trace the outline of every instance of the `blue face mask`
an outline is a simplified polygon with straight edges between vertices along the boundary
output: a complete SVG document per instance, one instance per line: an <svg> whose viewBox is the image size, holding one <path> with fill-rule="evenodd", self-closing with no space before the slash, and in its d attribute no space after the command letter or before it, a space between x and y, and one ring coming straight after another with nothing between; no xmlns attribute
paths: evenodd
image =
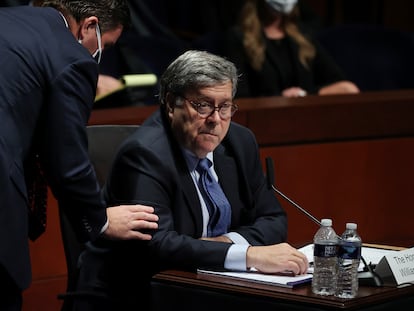
<svg viewBox="0 0 414 311"><path fill-rule="evenodd" d="M294 8L297 3L297 0L265 0L268 5L275 10L284 14L290 14Z"/></svg>

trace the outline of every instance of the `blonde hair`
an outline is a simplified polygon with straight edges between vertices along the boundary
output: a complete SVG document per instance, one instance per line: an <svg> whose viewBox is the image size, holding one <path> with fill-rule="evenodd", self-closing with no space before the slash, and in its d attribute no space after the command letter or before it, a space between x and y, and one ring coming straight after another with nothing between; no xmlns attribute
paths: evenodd
<svg viewBox="0 0 414 311"><path fill-rule="evenodd" d="M250 64L255 71L261 69L265 60L266 42L263 33L263 27L271 22L270 18L269 9L264 1L265 0L246 0L246 1L240 13L239 24L243 34L243 45ZM296 6L290 15L285 15L282 17L281 26L285 33L293 39L299 45L299 59L305 68L309 68L309 62L314 58L316 53L315 48L313 45L300 31L296 21L299 17L299 8Z"/></svg>

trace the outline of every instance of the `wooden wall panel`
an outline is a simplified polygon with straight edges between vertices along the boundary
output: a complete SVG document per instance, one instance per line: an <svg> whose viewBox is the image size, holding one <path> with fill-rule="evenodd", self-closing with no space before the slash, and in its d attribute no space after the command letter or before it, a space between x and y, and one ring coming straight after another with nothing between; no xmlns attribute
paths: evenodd
<svg viewBox="0 0 414 311"><path fill-rule="evenodd" d="M378 140L275 147L261 148L262 159L269 156L273 158L275 170L275 187L319 219L324 218L332 218L334 228L338 234L342 233L346 222L356 222L362 238L364 242L406 246L414 246L413 220L414 216L413 202L414 150L414 138L399 138ZM279 196L278 197L288 214L289 225L288 241L296 245L311 242L318 226Z"/></svg>

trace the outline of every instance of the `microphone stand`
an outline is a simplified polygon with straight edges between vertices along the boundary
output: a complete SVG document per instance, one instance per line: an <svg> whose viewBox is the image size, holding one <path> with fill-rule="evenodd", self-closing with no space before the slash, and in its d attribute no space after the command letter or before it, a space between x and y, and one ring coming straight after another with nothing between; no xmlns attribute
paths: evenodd
<svg viewBox="0 0 414 311"><path fill-rule="evenodd" d="M288 197L274 186L274 175L273 162L272 158L268 157L264 160L266 160L266 176L269 190L271 189L304 214L310 219L318 225L321 226L321 222L315 217L306 210L299 205ZM366 262L361 254L361 259L364 265L366 271L358 273L358 280L360 285L366 286L379 287L383 286L383 282L377 273L374 272L371 265ZM342 239L340 236L336 236L341 240Z"/></svg>
<svg viewBox="0 0 414 311"><path fill-rule="evenodd" d="M300 206L295 202L288 197L280 191L272 184L271 186L273 190L274 191L295 207L302 212L307 216L319 226L321 226L321 222L307 211Z"/></svg>

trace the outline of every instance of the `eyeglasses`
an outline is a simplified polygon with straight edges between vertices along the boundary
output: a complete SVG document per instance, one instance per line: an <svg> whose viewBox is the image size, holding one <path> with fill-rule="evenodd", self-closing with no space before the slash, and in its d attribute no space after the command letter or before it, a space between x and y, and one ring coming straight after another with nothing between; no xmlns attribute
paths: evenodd
<svg viewBox="0 0 414 311"><path fill-rule="evenodd" d="M224 120L231 118L238 109L237 105L230 102L227 102L217 106L209 102L205 101L196 102L192 101L181 95L179 96L181 97L190 103L193 108L198 112L199 116L203 118L207 118L211 116L215 111L218 111L220 118Z"/></svg>

